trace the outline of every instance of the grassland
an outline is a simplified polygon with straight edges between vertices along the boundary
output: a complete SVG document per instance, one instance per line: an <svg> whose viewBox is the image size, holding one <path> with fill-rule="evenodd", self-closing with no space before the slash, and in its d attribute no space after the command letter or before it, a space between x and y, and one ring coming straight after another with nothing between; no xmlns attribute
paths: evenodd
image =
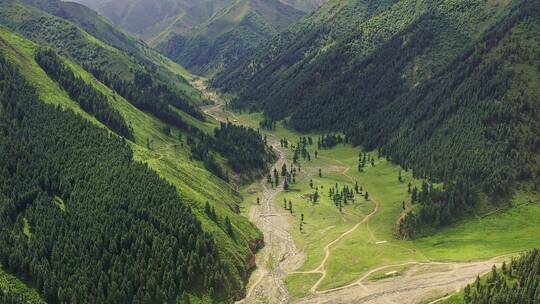
<svg viewBox="0 0 540 304"><path fill-rule="evenodd" d="M307 295L321 275L316 271L325 255L324 247L359 222L379 204L377 212L354 231L329 248L330 254L324 265L325 277L316 290L325 290L346 285L357 280L366 272L378 267L404 264L410 262L428 262L443 261L456 262L488 259L492 257L515 253L531 248L540 246L540 240L535 236L540 229L540 194L521 191L516 194L510 203L515 207L492 211L486 216L479 214L445 228L432 235L411 241L397 239L394 234L395 224L403 210L403 200L409 205L408 183L418 185L421 181L413 178L411 172L407 172L383 158L378 158L375 151L370 152L375 158L374 166L368 165L363 172L357 171L359 148L346 145L339 145L331 149L318 151L318 158L313 157L316 144L308 148L312 157L312 161L300 161L301 171L289 191L283 192L276 198L276 205L282 205L284 199L293 201L293 212L290 217L291 227L296 227L292 233L298 246L304 251L305 259L303 266L286 279L291 297L297 299ZM369 194L369 201L358 195L356 201L345 206L341 214L328 197L328 188L334 184L351 186L357 181ZM316 142L317 134L298 134L278 124L276 130L264 132L277 138L286 138L294 144L300 136L312 136ZM261 117L259 113L247 114L235 114L234 119L243 124L257 127ZM259 189L257 185L244 187L245 206L255 204ZM315 204L303 199L301 195L313 193L309 185L311 179L322 196L321 201ZM398 276L405 266L393 266L373 275L368 279L377 279L380 275L395 269ZM306 222L300 232L300 216L303 212ZM320 167L322 171L322 179L317 175ZM400 183L398 177L400 170L403 178Z"/></svg>

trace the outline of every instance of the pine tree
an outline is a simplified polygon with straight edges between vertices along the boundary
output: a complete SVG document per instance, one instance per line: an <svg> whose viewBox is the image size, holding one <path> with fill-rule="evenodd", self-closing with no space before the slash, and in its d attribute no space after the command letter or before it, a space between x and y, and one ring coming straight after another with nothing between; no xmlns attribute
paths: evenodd
<svg viewBox="0 0 540 304"><path fill-rule="evenodd" d="M225 221L226 230L229 235L232 236L234 235L234 231L233 230L232 224L228 216L226 216Z"/></svg>

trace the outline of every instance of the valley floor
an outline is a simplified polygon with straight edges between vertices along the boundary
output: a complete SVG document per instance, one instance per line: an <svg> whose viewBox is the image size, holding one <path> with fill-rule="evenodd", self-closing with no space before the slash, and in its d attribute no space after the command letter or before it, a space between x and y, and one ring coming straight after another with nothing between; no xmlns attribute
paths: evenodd
<svg viewBox="0 0 540 304"><path fill-rule="evenodd" d="M515 206L476 216L444 229L433 235L412 241L399 240L394 236L395 223L402 213L404 200L406 209L411 207L409 203L408 184L418 185L422 182L413 178L411 172L402 171L402 181L397 180L401 168L371 152L375 160L373 166L367 165L363 173L357 170L359 148L341 144L331 149L318 149L318 156L314 157L317 144L308 147L311 157L311 161L301 160L299 174L286 192L281 185L273 188L265 178L241 189L244 199L243 213L264 233L265 247L257 255L257 268L252 274L245 299L239 302L255 303L435 303L490 270L491 266L527 249L540 246L540 240L534 236L539 229L540 201L537 193L518 193L511 203ZM226 110L224 103L215 93L206 95L217 103L206 107L205 112L216 120L233 122L257 128L262 117L258 113L250 114L234 113ZM279 140L285 138L294 145L301 136L311 136L317 141L318 134L300 135L280 125L274 131L263 131L280 157L274 166L279 171L284 162L290 167L293 152L280 146ZM362 187L363 195L358 195L340 211L329 197L328 189L335 186L353 189L356 182ZM314 204L307 198L317 186L321 199ZM283 207L283 201L292 201L292 211ZM368 200L364 198L365 190L370 194ZM203 82L198 82L197 86L203 89ZM301 214L305 218L301 225Z"/></svg>

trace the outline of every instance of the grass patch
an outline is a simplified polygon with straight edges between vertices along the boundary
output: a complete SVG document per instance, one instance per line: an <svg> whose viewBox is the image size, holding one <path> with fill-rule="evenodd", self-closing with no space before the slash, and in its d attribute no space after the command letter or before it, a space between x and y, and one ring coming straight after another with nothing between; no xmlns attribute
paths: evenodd
<svg viewBox="0 0 540 304"><path fill-rule="evenodd" d="M66 211L66 207L64 202L60 197L56 196L53 199L53 203L56 205L64 212Z"/></svg>
<svg viewBox="0 0 540 304"><path fill-rule="evenodd" d="M386 265L397 265L412 262L445 261L464 261L488 259L496 256L515 253L540 246L540 239L535 237L540 229L540 203L527 203L540 201L540 194L534 193L518 192L512 200L513 208L503 209L485 216L474 216L437 231L434 235L410 241L397 239L394 233L396 221L403 211L403 201L409 201L408 183L419 186L421 181L413 178L412 174L383 158L378 158L375 152L370 152L375 158L375 166L368 164L363 172L357 171L359 148L346 145L339 145L331 149L318 151L319 157L314 159L315 145L307 148L313 159L309 162L301 161L301 173L297 177L297 184L291 184L291 191L281 193L276 199L277 206L283 206L283 198L293 201L293 212L290 217L293 237L305 255L305 262L299 270L308 271L317 267L324 256L324 246L357 223L373 210L375 201L379 203L379 211L356 230L331 248L331 255L326 264L327 275L318 290L342 286L357 280L369 270ZM336 183L351 186L355 180L369 193L370 200L366 201L358 196L355 203L345 206L343 214L338 211L328 197L328 186ZM287 280L290 294L305 296L313 284L300 274L291 274ZM275 130L262 132L275 139L286 138L294 144L300 136L312 136L316 142L317 134L299 134L284 127L279 122ZM256 128L262 117L261 113L231 113L229 119ZM315 205L302 199L300 195L314 191L308 186L311 178L322 196L321 202ZM246 193L246 205L253 204L257 196ZM380 273L376 273L371 279L382 279L392 266ZM299 232L300 213L305 214L304 230ZM322 168L322 179L318 175L318 168ZM403 178L400 183L398 177L400 170ZM394 267L399 274L401 267ZM243 193L252 188L246 186Z"/></svg>
<svg viewBox="0 0 540 304"><path fill-rule="evenodd" d="M389 267L383 270L373 273L367 278L371 281L376 281L385 279L399 276L403 274L410 267L406 266L400 266L396 267Z"/></svg>
<svg viewBox="0 0 540 304"><path fill-rule="evenodd" d="M32 237L32 233L30 227L30 225L26 217L23 217L22 219L23 227L23 232L24 234L27 238L31 238Z"/></svg>
<svg viewBox="0 0 540 304"><path fill-rule="evenodd" d="M6 272L0 264L0 289L3 293L19 297L23 300L24 303L31 304L44 304L46 303L41 297L37 291L18 278Z"/></svg>
<svg viewBox="0 0 540 304"><path fill-rule="evenodd" d="M292 301L302 298L310 294L310 289L317 281L321 275L317 273L310 273L308 274L292 274L287 277L285 282L289 290L289 294Z"/></svg>

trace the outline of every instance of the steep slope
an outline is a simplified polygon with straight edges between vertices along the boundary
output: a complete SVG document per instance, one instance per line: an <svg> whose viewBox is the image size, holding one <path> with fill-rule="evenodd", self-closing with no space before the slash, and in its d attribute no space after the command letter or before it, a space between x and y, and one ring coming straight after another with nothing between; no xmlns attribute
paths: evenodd
<svg viewBox="0 0 540 304"><path fill-rule="evenodd" d="M90 9L77 3L54 0L23 0L22 2L46 12L50 15L34 10L28 7L16 7L14 1L6 1L6 5L11 2L10 6L6 6L6 25L17 31L38 37L48 43L59 42L70 47L65 51L76 57L74 48L86 43L90 53L94 53L117 65L123 64L116 69L110 69L124 74L131 67L130 61L139 67L149 70L160 80L173 84L185 98L194 103L201 103L200 93L193 89L184 78L191 77L182 67L174 63L135 38L127 35L113 27L102 17ZM60 29L68 33L72 31L75 38L65 34L61 37L47 37L42 33L29 33L34 29L30 26L41 19L47 20L46 24L51 29L59 31ZM77 25L82 29L105 44L122 51L120 54L107 53L98 46L96 46L96 42L89 39L78 29L73 27L71 23ZM21 19L16 22L8 19L14 9L20 9ZM96 66L96 62L82 57L79 53L76 58L82 62ZM22 26L25 21L30 24ZM54 19L51 15L58 17Z"/></svg>
<svg viewBox="0 0 540 304"><path fill-rule="evenodd" d="M148 41L158 41L171 33L174 33L186 35L192 29L210 20L213 16L226 7L234 4L236 0L205 0L201 1L187 0L159 0L155 1L141 0L77 0L77 2L87 6L97 11L110 20L115 25L141 37ZM327 0L281 0L279 1L298 10L305 12L309 12L314 10Z"/></svg>
<svg viewBox="0 0 540 304"><path fill-rule="evenodd" d="M2 108L1 172L2 215L1 261L7 270L34 283L44 298L51 302L108 301L170 301L187 292L205 294L195 288L214 289L220 293L226 288L225 277L213 237L202 230L200 221L195 217L185 199L180 199L175 188L142 163L133 161L133 155L125 141L96 126L70 111L40 103L38 94L21 75L17 68L2 55L0 61L2 80L0 89Z"/></svg>
<svg viewBox="0 0 540 304"><path fill-rule="evenodd" d="M327 1L328 0L279 0L282 2L290 6L302 11L306 12L310 12L315 10L321 6L321 5Z"/></svg>
<svg viewBox="0 0 540 304"><path fill-rule="evenodd" d="M155 1L141 0L124 0L116 1L105 0L88 3L83 1L76 1L94 9L107 18L116 26L138 35L146 39L150 39L164 31L173 31L179 33L184 33L208 20L215 14L226 6L231 4L234 0L204 0L200 1L184 0L159 0Z"/></svg>
<svg viewBox="0 0 540 304"><path fill-rule="evenodd" d="M261 42L270 38L291 23L299 18L303 13L276 0L238 0L218 13L208 21L196 28L188 35L172 35L158 45L158 49L165 55L195 72L208 75L227 67L231 63L243 57Z"/></svg>
<svg viewBox="0 0 540 304"><path fill-rule="evenodd" d="M199 225L201 230L190 233L202 241L203 236L213 240L213 257L207 260L216 260L216 268L210 271L200 270L200 274L213 272L218 276L223 273L219 287L199 287L211 283L213 279L201 284L192 282L200 288L191 288L186 285L175 285L165 291L166 298L179 291L201 298L210 297L227 301L241 295L247 276L247 270L253 266L252 252L259 244L261 236L257 229L238 213L239 195L224 181L207 170L208 155L215 159L213 165L228 168L229 161L210 149L207 142L204 160L195 157L193 142L200 145L216 125L208 122L199 120L170 105L168 107L181 118L184 124L179 127L162 119L150 111L139 108L130 95L123 96L83 68L88 63L94 64L108 73L120 72L125 82L129 82L136 69L146 71L153 80L165 83L175 83L166 75L172 75L179 80L184 79L177 74L180 67L152 52L146 53L148 62L157 62L162 64L158 69L150 70L121 49L115 48L92 36L72 23L21 3L8 1L1 3L1 23L34 40L41 45L54 47L63 54L62 60L72 73L87 84L82 92L95 91L110 104L130 126L133 138L121 141L125 148L121 148L133 155L129 162L145 162L145 170L161 178L157 183L171 188L159 192L173 194L170 202L179 202L188 209L168 207L168 213L180 216L194 214L195 226ZM36 117L33 103L39 103L38 99L59 108L48 110L39 110L47 113L58 128L58 132L42 135L31 133L30 140L42 136L45 143L52 134L65 132L64 127L56 125L57 118L72 121L74 125L82 125L92 134L106 134L116 142L118 137L97 130L87 122L106 130L108 125L90 112L78 98L79 94L72 95L68 80L80 87L80 82L74 82L70 77L54 78L37 63L35 57L39 45L0 27L0 51L31 86L36 89L37 98L21 98L30 107L28 117ZM92 144L85 136L79 135L80 142L66 134L65 149L86 149L93 152ZM58 281L50 281L47 291L39 293L48 299L73 294L71 290L60 293L54 291L56 284L66 285ZM70 204L66 193L53 193L60 199L56 205L69 210ZM105 204L101 196L96 195L94 202L110 210L113 215L117 207ZM129 173L111 169L111 174L118 174L114 179L122 181ZM165 219L162 215L149 210L155 224ZM29 274L14 268L10 265L9 272L27 278ZM36 129L49 130L40 118L36 118ZM50 142L44 149L44 154L59 147ZM30 274L31 282L44 283L37 274ZM24 215L16 216L14 226L18 230ZM97 52L100 56L77 52L78 48ZM153 283L162 291L167 285L158 279ZM121 285L119 289L124 293L116 296L126 299L127 286ZM59 109L68 109L80 115L75 119L71 113L63 114ZM82 240L87 237L84 231L77 231L78 238ZM15 139L19 126L10 124ZM18 260L18 267L27 267L28 261ZM38 219L30 216L27 220L32 227ZM81 179L78 173L72 176L72 181L79 183ZM61 174L56 167L47 170L53 174ZM13 247L6 247L4 254L14 253ZM152 298L159 294L156 289L148 292ZM80 289L76 296L91 296ZM143 201L133 197L133 207ZM81 216L88 216L82 208L77 213ZM113 233L126 233L117 226ZM242 156L241 147L235 146L237 153ZM65 259L71 259L74 255L65 253ZM103 172L96 172L96 176L108 176ZM54 267L50 271L60 271L62 267ZM154 73L161 68L167 73ZM38 32L34 24L42 24ZM53 157L49 160L53 164L58 160ZM96 177L95 184L104 184ZM99 168L113 168L104 164ZM153 260L169 260L169 258L157 258ZM7 260L2 260L2 265L8 265ZM8 113L2 107L0 114ZM0 202L6 202L2 193ZM81 159L71 159L76 164ZM121 182L117 189L124 189ZM100 274L99 270L94 269L95 274ZM8 163L2 160L2 167ZM162 265L171 269L175 267Z"/></svg>
<svg viewBox="0 0 540 304"><path fill-rule="evenodd" d="M538 188L538 110L538 84L539 74L538 49L539 3L535 1L505 1L447 0L436 4L431 1L402 0L398 1L361 1L355 2L331 1L318 11L262 46L255 56L239 62L232 68L221 73L213 80L213 84L238 94L234 106L263 109L270 120L287 118L290 125L299 130L327 130L347 132L349 139L370 149L380 148L381 152L406 167L414 169L415 175L446 182L445 191L423 191L424 212L403 226L421 226L424 222L436 226L453 221L456 216L473 207L477 189L497 198L509 195L516 181L533 180ZM405 236L409 235L408 227L402 231Z"/></svg>
<svg viewBox="0 0 540 304"><path fill-rule="evenodd" d="M306 12L318 6L321 1L294 1L290 3L277 0L225 0L199 1L173 0L164 1L125 0L108 2L97 5L96 9L118 26L145 39L150 45L155 46L165 55L198 73L209 74L221 70L230 63L244 56L259 43L268 39L302 16Z"/></svg>

